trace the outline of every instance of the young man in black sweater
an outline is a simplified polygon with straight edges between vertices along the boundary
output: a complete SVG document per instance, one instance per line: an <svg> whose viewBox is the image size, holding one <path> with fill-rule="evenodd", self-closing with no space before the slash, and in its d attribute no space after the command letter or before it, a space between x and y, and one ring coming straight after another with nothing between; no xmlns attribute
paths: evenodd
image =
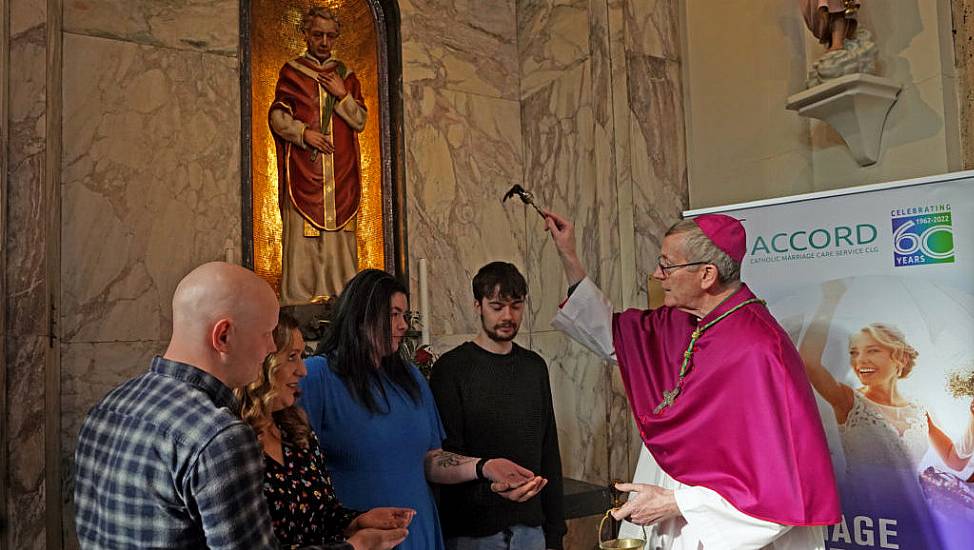
<svg viewBox="0 0 974 550"><path fill-rule="evenodd" d="M462 484L441 487L440 512L447 550L528 550L561 549L565 531L560 454L546 363L539 355L514 343L522 318L527 289L526 281L513 264L494 261L481 268L473 280L474 306L481 319L481 329L474 340L463 344L444 354L434 366L430 383L446 433L443 449L464 455L485 457L477 466L478 475L489 458L508 458L547 480L547 484L536 497L521 503L505 500L490 490L490 483L483 478Z"/></svg>

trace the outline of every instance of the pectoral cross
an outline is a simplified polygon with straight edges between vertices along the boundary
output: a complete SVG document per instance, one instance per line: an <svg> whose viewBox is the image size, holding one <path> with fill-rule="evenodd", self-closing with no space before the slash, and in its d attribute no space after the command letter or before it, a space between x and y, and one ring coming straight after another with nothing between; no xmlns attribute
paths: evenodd
<svg viewBox="0 0 974 550"><path fill-rule="evenodd" d="M659 414L663 409L667 407L672 406L676 398L680 392L680 387L678 386L669 391L664 390L663 393L664 398L662 402L660 402L654 410L654 414Z"/></svg>

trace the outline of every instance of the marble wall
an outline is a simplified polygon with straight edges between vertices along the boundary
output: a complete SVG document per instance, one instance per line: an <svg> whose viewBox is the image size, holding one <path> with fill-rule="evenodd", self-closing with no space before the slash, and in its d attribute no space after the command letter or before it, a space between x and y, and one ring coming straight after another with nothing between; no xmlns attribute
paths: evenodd
<svg viewBox="0 0 974 550"><path fill-rule="evenodd" d="M181 276L200 263L223 258L226 241L240 245L240 121L237 1L189 0L170 2L104 0L64 1L63 121L61 247L61 442L63 461L64 532L68 547L74 546L71 458L80 424L89 407L118 383L145 370L152 355L163 351L171 331L171 296Z"/></svg>
<svg viewBox="0 0 974 550"><path fill-rule="evenodd" d="M469 286L472 277L484 262L497 258L523 266L526 253L524 209L518 205L500 203L504 193L521 178L523 159L514 27L515 13L513 0L474 2L443 0L408 0L400 2L402 22L408 234L410 262L426 257L430 265L431 326L434 337L458 337L475 333L478 327ZM414 288L417 269L412 270Z"/></svg>
<svg viewBox="0 0 974 550"><path fill-rule="evenodd" d="M500 204L499 198L515 182L534 192L540 204L570 216L576 223L580 248L594 278L618 305L645 305L644 282L658 252L658 235L687 205L676 2L634 0L491 0L473 12L466 1L403 1L409 242L411 257L430 259L434 348L441 352L475 335L478 321L473 314L469 282L478 267L496 258L516 263L529 279L530 297L519 341L548 359L566 475L600 484L631 476L639 440L633 436L626 398L615 370L551 329L549 323L566 287L558 256L537 214L519 203ZM569 548L589 548L595 544L595 524L580 520L570 525Z"/></svg>
<svg viewBox="0 0 974 550"><path fill-rule="evenodd" d="M620 124L625 124L625 130L616 131L617 140L627 139L629 147L621 146L628 164L620 172L620 214L622 218L632 217L630 224L620 224L619 231L622 243L632 238L632 245L624 246L622 304L626 307L646 307L649 302L648 281L656 266L662 236L689 206L686 147L684 94L679 3L671 0L642 1L631 0L626 3L623 18L626 28L625 72L628 107ZM613 391L611 451L619 450L623 431L628 431L624 454L614 461L613 478L628 478L634 470L641 441L632 422L627 400L618 375L614 369Z"/></svg>
<svg viewBox="0 0 974 550"><path fill-rule="evenodd" d="M521 77L521 117L524 139L525 163L522 179L543 205L576 220L579 252L585 257L596 280L606 285L611 296L619 292L601 272L602 265L619 262L602 244L609 229L604 221L614 218L611 211L602 212L599 206L610 205L615 185L614 179L596 176L598 151L607 152L609 142L595 139L600 121L596 121L596 89L605 87L596 80L593 42L599 40L592 28L598 24L598 11L591 11L588 0L558 2L518 2L518 48ZM531 211L528 219L526 273L531 293L524 329L531 335L530 345L550 362L551 380L565 475L603 485L609 481L607 445L607 368L586 351L551 330L549 323L564 295L565 280L555 247L544 231L542 219Z"/></svg>
<svg viewBox="0 0 974 550"><path fill-rule="evenodd" d="M70 458L83 412L112 386L144 369L150 356L162 350L169 336L169 300L178 278L198 263L223 257L226 240L240 245L238 3L231 0L63 0L63 28L50 28L46 0L9 0L7 185L4 224L5 364L6 506L10 526L1 542L9 548L44 548L61 523L66 546L73 547ZM549 362L566 475L601 484L631 476L639 444L617 372L549 328L549 321L566 288L558 258L537 214L518 203L500 203L500 197L515 182L535 192L540 203L575 219L581 252L599 286L619 306L643 306L662 231L689 205L684 98L700 96L683 81L689 72L680 35L683 2L666 0L400 0L403 44L408 238L411 260L430 260L434 347L441 352L474 336L477 328L468 281L485 262L501 258L521 266L532 291L519 342L540 352ZM970 0L955 0L952 5L961 151L967 167L974 167L972 4ZM595 542L594 522L572 521L568 548L591 548ZM52 35L63 39L63 64L45 69ZM48 321L53 292L61 341L50 347ZM921 30L944 25L943 9L918 18ZM936 73L911 80L920 90L931 77L948 84L952 71L934 67ZM694 194L719 196L728 186L699 181ZM49 81L58 82L59 110L48 111ZM51 235L48 223L60 204L59 230ZM690 110L690 128L707 112L704 107ZM45 382L45 373L60 367L60 383ZM59 471L64 483L53 489L45 480ZM60 446L60 459L53 467L45 453ZM794 193L787 186L761 192Z"/></svg>
<svg viewBox="0 0 974 550"><path fill-rule="evenodd" d="M223 257L226 241L240 245L238 3L230 0L63 0L62 19L49 31L44 0L11 0L9 158L5 227L6 373L5 433L9 433L7 501L11 527L2 543L12 548L75 547L71 502L71 458L82 415L110 388L141 371L169 339L171 293L183 274L199 263ZM541 203L576 219L580 247L595 279L619 305L645 305L644 281L655 260L659 232L687 206L676 3L671 1L621 0L402 0L408 237L411 262L422 257L430 260L434 345L440 352L474 336L477 327L468 283L481 264L500 258L520 265L532 289L520 342L548 358L566 475L601 484L631 475L638 442L632 431L625 397L615 371L549 328L549 321L566 288L559 261L536 213L519 203L501 204L500 197L515 182L533 190ZM593 521L573 522L568 548L589 548L596 541ZM47 67L48 33L63 41L63 63ZM60 341L49 347L47 315L53 291ZM58 110L48 111L46 85L52 75L59 84ZM50 361L61 368L59 382L44 381ZM46 153L53 137L62 146L49 166ZM63 480L50 494L44 476ZM47 135L49 115L60 133ZM53 464L44 450L59 448ZM56 196L45 186L60 181Z"/></svg>
<svg viewBox="0 0 974 550"><path fill-rule="evenodd" d="M112 386L144 369L150 356L162 350L169 336L169 300L178 278L198 263L223 257L226 240L240 247L238 2L231 0L6 0L9 23L7 175L4 227L5 369L6 501L9 524L0 545L11 548L56 547L62 525L65 545L73 548L70 459L83 412ZM498 258L518 264L528 278L532 294L519 342L540 352L549 363L566 475L601 484L631 476L638 445L617 371L550 329L549 321L565 289L560 263L538 216L519 203L501 204L500 197L515 182L535 192L540 203L570 216L577 224L580 249L594 278L618 306L643 306L662 231L689 205L686 144L698 165L729 169L686 139L684 125L709 135L719 129L683 76L694 71L681 37L684 1L657 0L400 0L403 44L408 239L411 260L430 260L434 347L441 352L473 337L478 327L468 283L479 265ZM893 63L917 90L947 106L953 76L958 80L960 150L967 167L974 167L972 0L952 0L954 70L920 60L920 37L933 37L943 52L946 0L930 3L907 2L876 24L885 33L907 20L913 41L900 37ZM801 159L780 148L757 158L810 163L813 136L807 124L782 123L772 132L805 132ZM595 521L572 521L567 548L591 548L595 543ZM694 206L728 198L729 185L696 179ZM781 70L775 84L784 91L804 70L777 58L755 66L762 71ZM776 17L762 37L789 36L789 47L801 50L801 27ZM740 115L769 112L769 86ZM48 318L53 293L60 341L50 347ZM924 114L928 99L901 112L898 127ZM63 63L47 65L53 37L63 41ZM942 127L933 147L947 159L949 137ZM757 192L787 194L796 189L774 185ZM49 94L61 94L57 109L49 111ZM59 205L58 232L47 229ZM709 13L728 33L740 30ZM53 383L44 377L60 368L60 379ZM769 164L759 174L785 173ZM822 152L835 145L822 133Z"/></svg>

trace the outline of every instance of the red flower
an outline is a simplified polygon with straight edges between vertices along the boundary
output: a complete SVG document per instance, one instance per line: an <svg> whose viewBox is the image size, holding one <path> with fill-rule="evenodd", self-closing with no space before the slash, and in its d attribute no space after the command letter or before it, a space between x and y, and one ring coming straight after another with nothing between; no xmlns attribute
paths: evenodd
<svg viewBox="0 0 974 550"><path fill-rule="evenodd" d="M434 360L434 354L430 351L429 346L422 346L416 350L414 357L414 362L418 365L428 366L432 364Z"/></svg>

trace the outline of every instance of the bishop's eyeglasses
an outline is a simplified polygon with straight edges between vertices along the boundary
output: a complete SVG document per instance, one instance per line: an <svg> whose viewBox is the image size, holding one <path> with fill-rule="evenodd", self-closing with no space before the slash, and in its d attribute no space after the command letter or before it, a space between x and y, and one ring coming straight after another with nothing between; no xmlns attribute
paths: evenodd
<svg viewBox="0 0 974 550"><path fill-rule="evenodd" d="M691 266L708 264L709 262L702 261L679 264L665 264L663 258L661 255L657 257L657 264L664 278L667 278L672 271L682 268Z"/></svg>

